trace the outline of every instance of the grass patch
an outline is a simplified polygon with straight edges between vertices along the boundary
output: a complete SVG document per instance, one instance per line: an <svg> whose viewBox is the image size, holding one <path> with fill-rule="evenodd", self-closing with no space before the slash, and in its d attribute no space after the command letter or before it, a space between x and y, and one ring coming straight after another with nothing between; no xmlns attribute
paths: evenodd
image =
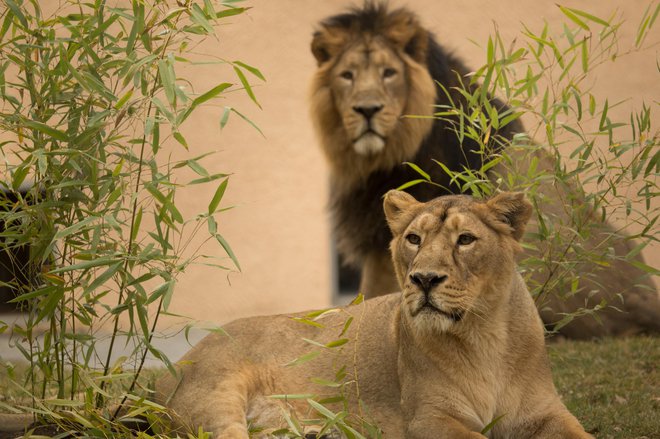
<svg viewBox="0 0 660 439"><path fill-rule="evenodd" d="M548 349L552 363L553 375L557 388L569 410L578 417L586 429L600 439L631 439L635 438L660 439L660 338L648 337L637 337L622 339L610 339L586 342L564 341L548 345Z"/></svg>

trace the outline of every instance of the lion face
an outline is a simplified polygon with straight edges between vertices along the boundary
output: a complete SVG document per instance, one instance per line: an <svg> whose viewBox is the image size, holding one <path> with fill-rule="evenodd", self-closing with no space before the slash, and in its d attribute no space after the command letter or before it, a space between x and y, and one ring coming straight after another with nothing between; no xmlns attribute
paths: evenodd
<svg viewBox="0 0 660 439"><path fill-rule="evenodd" d="M330 71L332 93L345 130L356 153L366 156L381 153L391 132L396 129L406 105L406 97L409 91L406 78L407 74L404 62L381 37L368 41L359 41L345 51Z"/></svg>
<svg viewBox="0 0 660 439"><path fill-rule="evenodd" d="M404 192L390 191L386 197L384 206L387 219L394 236L391 247L395 269L403 294L403 314L413 327L423 331L446 332L459 330L468 320L489 318L489 314L495 312L509 290L510 275L513 271L514 257L519 248L517 241L522 235L525 225L531 214L531 206L521 194L503 193L486 202L480 202L465 196L447 196L438 198L427 203L420 203Z"/></svg>
<svg viewBox="0 0 660 439"><path fill-rule="evenodd" d="M388 12L383 8L375 8L363 16L338 16L321 23L321 29L315 33L312 43L312 51L319 65L312 86L312 105L311 114L325 153L333 169L342 174L344 180L359 180L379 169L390 169L413 157L425 137L432 129L436 89L426 63L429 34L419 24L415 16L406 10ZM409 118L408 115L426 117Z"/></svg>

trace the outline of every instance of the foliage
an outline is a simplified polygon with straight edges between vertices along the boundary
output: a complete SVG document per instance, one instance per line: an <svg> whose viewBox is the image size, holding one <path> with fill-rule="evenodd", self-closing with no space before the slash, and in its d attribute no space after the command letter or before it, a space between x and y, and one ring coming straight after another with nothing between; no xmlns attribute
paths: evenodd
<svg viewBox="0 0 660 439"><path fill-rule="evenodd" d="M647 42L660 12L660 5L654 4L647 8L637 29L632 47L623 48L621 34L626 31L623 20L615 14L605 20L580 10L558 6L567 19L561 31L550 29L547 22L538 33L525 26L522 36L509 44L503 40L497 29L486 45L487 62L468 78L460 78L462 86L445 92L451 102L438 108L435 117L448 121L461 141L468 139L475 141L486 160L480 170L452 170L437 162L450 177L455 189L481 198L501 189L526 191L536 207L536 227L525 242L531 256L520 262L533 294L541 308L550 291L561 291L565 300L583 289L585 279L598 286L598 271L583 270L585 261L606 270L617 260L626 261L649 275L658 275L658 269L645 264L638 256L646 246L657 244L660 207L654 200L658 192L657 178L660 171L660 134L652 124L652 108L645 103L625 120L612 120L612 109L622 103L600 102L592 92L594 75L614 61L658 44L658 40ZM613 303L604 302L569 313L554 326L558 329L580 315L589 314ZM523 120L527 133L507 140L497 131L519 120ZM435 184L424 170L414 167L422 178L408 184ZM625 254L615 254L612 247L626 241L633 243ZM509 106L507 110L500 109L491 96L497 96ZM610 230L601 228L605 219L616 225ZM451 99L458 93L462 99Z"/></svg>
<svg viewBox="0 0 660 439"><path fill-rule="evenodd" d="M197 90L194 82L178 75L178 66L200 62L194 48L206 37L216 37L215 28L247 10L236 5L238 0L174 2L155 0L146 2L134 0L113 7L100 0L91 3L73 0L46 14L38 1L6 0L0 20L0 86L3 169L2 190L15 193L17 201L4 201L0 212L2 251L30 247L29 282L8 285L16 291L16 301L27 313L26 321L13 327L16 345L30 365L25 381L13 383L31 396L30 410L67 422L67 428L97 434L105 428L116 428L117 409L107 409L131 399L136 408L124 418L160 409L141 398L141 371L148 353L171 367L169 360L152 343L160 315L167 312L179 277L190 264L203 262L224 270L241 269L232 248L218 231L216 216L228 208L220 206L228 184L229 174L208 171L201 163L208 153L178 161L171 159L175 147L190 148L181 128L199 106L224 99L229 91L242 90L258 105L248 78L264 79L259 70L245 63L209 57L209 65L228 64L236 76L207 90ZM211 184L217 188L205 211L188 219L176 205L176 194L181 188ZM203 230L225 250L227 257L217 262L201 259L200 248L190 248L193 238ZM219 118L223 127L232 112L250 121L235 109L227 105ZM109 326L113 329L107 341L101 335ZM119 356L119 350L130 350L127 355Z"/></svg>

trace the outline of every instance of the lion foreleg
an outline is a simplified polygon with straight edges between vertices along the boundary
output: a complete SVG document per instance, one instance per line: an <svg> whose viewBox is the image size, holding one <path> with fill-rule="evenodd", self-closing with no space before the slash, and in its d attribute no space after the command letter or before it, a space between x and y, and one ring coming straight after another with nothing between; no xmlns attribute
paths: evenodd
<svg viewBox="0 0 660 439"><path fill-rule="evenodd" d="M544 418L534 433L527 437L535 439L552 439L556 438L569 439L593 439L594 437L585 431L575 417L567 411L562 410L562 413Z"/></svg>
<svg viewBox="0 0 660 439"><path fill-rule="evenodd" d="M192 421L193 425L200 426L207 432L213 433L215 439L249 439L247 421L247 411L250 385L248 376L237 374L236 376L227 378L210 388L204 388L197 386L191 388L184 394L177 393L170 403L170 407L176 415L180 416L184 424L188 421Z"/></svg>
<svg viewBox="0 0 660 439"><path fill-rule="evenodd" d="M486 436L470 430L464 425L456 419L449 416L439 415L432 415L428 416L416 416L414 420L409 423L406 430L406 439L484 439Z"/></svg>

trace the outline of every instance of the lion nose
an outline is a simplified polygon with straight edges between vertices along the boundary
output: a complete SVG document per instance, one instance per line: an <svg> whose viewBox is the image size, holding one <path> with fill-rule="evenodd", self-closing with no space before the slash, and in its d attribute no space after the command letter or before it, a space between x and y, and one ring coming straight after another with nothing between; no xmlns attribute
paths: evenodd
<svg viewBox="0 0 660 439"><path fill-rule="evenodd" d="M421 288L424 293L428 294L432 288L443 283L447 279L447 275L443 275L436 273L421 273L417 272L410 275L410 278L412 282Z"/></svg>
<svg viewBox="0 0 660 439"><path fill-rule="evenodd" d="M367 120L369 120L377 113L383 108L383 105L367 105L363 106L354 106L353 109L356 112L363 115Z"/></svg>

